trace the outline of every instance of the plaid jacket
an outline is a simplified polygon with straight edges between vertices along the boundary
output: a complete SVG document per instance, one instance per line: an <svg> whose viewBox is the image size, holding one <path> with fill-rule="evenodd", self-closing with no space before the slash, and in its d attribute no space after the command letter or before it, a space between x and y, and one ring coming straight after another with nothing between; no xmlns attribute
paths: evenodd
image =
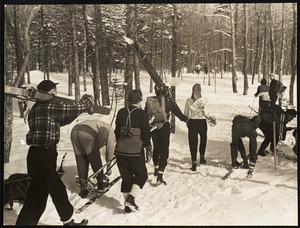
<svg viewBox="0 0 300 228"><path fill-rule="evenodd" d="M90 99L86 98L82 98L79 102L71 104L56 102L58 101L42 102L38 102L34 104L30 112L28 117L29 131L26 136L26 141L28 145L37 146L47 146L54 145L58 143L60 139L60 127L70 123L80 114L88 110L92 103Z"/></svg>

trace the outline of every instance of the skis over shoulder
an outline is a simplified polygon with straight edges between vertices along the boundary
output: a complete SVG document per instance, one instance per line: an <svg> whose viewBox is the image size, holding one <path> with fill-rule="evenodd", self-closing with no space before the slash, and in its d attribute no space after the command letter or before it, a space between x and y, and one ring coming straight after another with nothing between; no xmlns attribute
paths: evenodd
<svg viewBox="0 0 300 228"><path fill-rule="evenodd" d="M59 102L71 103L75 102L75 100L67 98L55 96L33 88L26 89L24 88L20 88L6 85L4 86L5 90L4 91L5 95L22 100L26 100L35 102L40 101L48 101L53 99ZM101 114L108 115L110 114L110 109L106 107L96 105L92 105L93 112Z"/></svg>

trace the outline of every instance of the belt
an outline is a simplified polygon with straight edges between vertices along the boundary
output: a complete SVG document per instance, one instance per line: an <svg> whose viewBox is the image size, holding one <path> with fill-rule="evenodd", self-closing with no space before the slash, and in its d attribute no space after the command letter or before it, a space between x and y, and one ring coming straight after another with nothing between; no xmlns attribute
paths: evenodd
<svg viewBox="0 0 300 228"><path fill-rule="evenodd" d="M51 149L56 148L56 143L55 145L41 146L33 146L31 147L40 148Z"/></svg>

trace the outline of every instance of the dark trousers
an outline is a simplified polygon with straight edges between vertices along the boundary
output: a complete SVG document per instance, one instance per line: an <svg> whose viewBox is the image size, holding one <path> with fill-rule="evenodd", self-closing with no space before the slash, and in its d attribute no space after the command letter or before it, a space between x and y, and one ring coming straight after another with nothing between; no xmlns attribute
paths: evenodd
<svg viewBox="0 0 300 228"><path fill-rule="evenodd" d="M200 135L200 142L199 149L200 157L204 158L206 149L207 141L207 123L206 119L190 119L187 124L188 128L188 135L189 145L192 162L196 162L197 160L197 155L198 139L198 135Z"/></svg>
<svg viewBox="0 0 300 228"><path fill-rule="evenodd" d="M122 179L121 188L121 192L127 193L130 192L133 184L136 184L142 189L148 178L147 170L145 162L145 156L143 151L140 156L136 157L124 156L120 155L116 155L116 159L118 168Z"/></svg>
<svg viewBox="0 0 300 228"><path fill-rule="evenodd" d="M260 97L259 102L259 114L261 114L265 113L266 109L269 107L270 103L270 101L263 101Z"/></svg>
<svg viewBox="0 0 300 228"><path fill-rule="evenodd" d="M68 220L72 217L73 213L73 207L69 202L67 193L66 188L59 176L56 170L57 162L57 153L56 146L48 149L41 147L36 147L30 146L27 157L27 169L28 173L31 178L31 182L27 192L24 204L16 221L16 225L37 225L39 220L43 213L46 207L48 196L50 194L61 221L63 222Z"/></svg>
<svg viewBox="0 0 300 228"><path fill-rule="evenodd" d="M165 168L167 165L167 161L169 157L169 153L170 135L170 123L166 122L161 129L155 130L151 132L151 136L153 144L153 160L154 166L159 166L158 171L163 172L164 172Z"/></svg>
<svg viewBox="0 0 300 228"><path fill-rule="evenodd" d="M274 147L273 130L273 124L269 124L265 122L262 121L259 126L259 128L263 133L265 137L259 149L261 152L261 150L265 150L269 145L270 143L270 148L273 152L274 151ZM279 135L277 130L276 139L275 141L276 143L275 147L278 144L279 140Z"/></svg>
<svg viewBox="0 0 300 228"><path fill-rule="evenodd" d="M231 155L232 163L236 160L238 155L238 151L240 152L241 156L244 161L247 161L247 157L246 152L244 145L242 141L242 136L243 138L246 134L249 138L249 146L250 162L254 163L255 164L257 159L257 155L256 152L257 148L257 144L256 135L250 134L249 135L250 131L247 135L247 130L243 129L241 125L237 124L232 126L232 141L230 145L231 149Z"/></svg>

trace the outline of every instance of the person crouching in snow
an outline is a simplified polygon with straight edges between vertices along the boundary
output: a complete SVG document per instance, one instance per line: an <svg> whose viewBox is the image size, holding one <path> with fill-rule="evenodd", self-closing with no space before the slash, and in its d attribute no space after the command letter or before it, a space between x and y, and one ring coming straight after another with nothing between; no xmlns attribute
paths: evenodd
<svg viewBox="0 0 300 228"><path fill-rule="evenodd" d="M121 192L123 193L125 202L125 213L129 213L133 211L137 211L138 207L135 202L136 197L145 184L148 177L145 161L144 146L146 149L146 163L150 162L152 155L152 148L150 138L150 127L148 119L148 114L141 108L142 96L142 92L139 90L133 90L128 94L127 101L127 106L119 110L117 114L115 132L117 143L115 148L115 152L117 164L122 179L121 188ZM132 138L133 142L129 142ZM139 144L139 148L135 146Z"/></svg>
<svg viewBox="0 0 300 228"><path fill-rule="evenodd" d="M232 141L230 145L231 149L231 154L232 166L233 168L237 168L242 164L237 161L238 151L239 151L243 160L243 164L242 168L248 169L249 168L254 168L257 158L256 149L257 151L257 134L256 130L261 120L260 116L255 116L251 119L245 116L240 115L236 115L233 120L232 131ZM248 164L248 161L245 148L242 139L242 137L249 137L249 148L250 160L250 164Z"/></svg>
<svg viewBox="0 0 300 228"><path fill-rule="evenodd" d="M79 179L79 183L81 190L79 194L82 198L86 198L88 193L87 184L88 172L90 163L94 173L98 171L103 165L101 160L100 151L102 147L106 146L106 163L113 159L114 155L115 143L115 138L114 129L109 125L99 120L86 120L79 123L74 126L71 132L71 140L73 147L75 155ZM98 190L104 190L108 183L105 178L103 171L98 174L97 179ZM107 165L107 170L109 170L106 175L111 175L110 165Z"/></svg>
<svg viewBox="0 0 300 228"><path fill-rule="evenodd" d="M263 133L265 137L258 151L258 155L262 156L266 156L268 154L266 153L274 154L274 147L276 148L279 141L280 140L284 140L285 140L287 131L290 131L294 129L294 128L289 127L285 126L297 116L297 111L294 109L288 109L285 111L278 105L273 105L273 107L269 107L264 114L261 115L262 122L259 124L259 128ZM274 116L274 111L276 116L275 121L276 126L275 127L275 147L274 144L273 126ZM266 149L270 144L270 152L266 151ZM280 126L281 124L281 115L283 115L283 119L282 126ZM280 132L281 127L282 128L282 132ZM280 135L282 138L280 139Z"/></svg>

